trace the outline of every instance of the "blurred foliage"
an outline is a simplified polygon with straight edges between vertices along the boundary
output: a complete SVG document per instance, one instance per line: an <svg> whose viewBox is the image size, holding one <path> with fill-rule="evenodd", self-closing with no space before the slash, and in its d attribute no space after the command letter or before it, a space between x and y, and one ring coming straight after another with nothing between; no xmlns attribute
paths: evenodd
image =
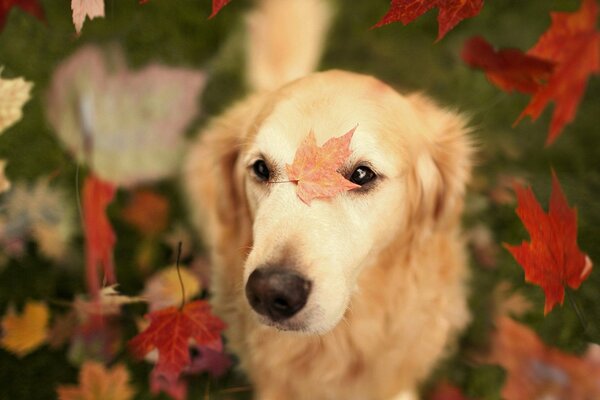
<svg viewBox="0 0 600 400"><path fill-rule="evenodd" d="M600 162L600 78L591 79L576 117L551 148L544 148L551 112L549 108L535 124L527 120L511 127L529 99L524 95L503 93L488 83L483 73L468 69L459 57L463 42L472 35L481 35L498 46L528 49L549 26L549 11L573 11L580 2L573 0L532 1L506 0L486 3L480 15L462 22L441 41L434 43L437 31L435 12L430 12L406 27L396 24L369 30L387 10L388 0L336 1L337 17L331 31L321 69L340 68L375 75L401 90L420 90L471 116L473 135L479 147L475 181L481 183L470 190L465 221L467 228L481 222L490 228L496 242L518 243L528 237L514 211L514 204L499 204L489 201L485 191L494 185L500 174L521 176L531 185L542 204L547 204L550 191L550 170L554 167L570 202L578 207L580 248L600 263ZM68 1L40 0L47 14L45 24L14 8L0 37L0 65L4 65L3 78L21 76L35 83L31 101L25 105L24 118L0 137L0 159L8 159L7 175L14 183L52 174L52 183L66 189L76 210L77 168L55 137L44 116L45 93L55 66L76 50L89 43L122 46L133 69L154 61L169 65L204 69L209 75L209 84L198 104L203 113L189 128L190 137L210 118L244 95L243 70L243 17L251 2L235 0L209 21L210 1L189 0L151 0L141 6L137 0L106 0L106 18L86 21L81 37L75 36ZM534 310L521 318L548 343L571 352L581 353L589 342L600 338L600 273L595 270L574 296L589 326L586 333L572 308L566 303L544 318L542 289L523 283L523 271L505 250L500 249L495 267L484 267L473 259L470 287L473 323L457 345L457 353L442 364L435 375L448 378L474 399L498 399L505 374L500 367L479 365L473 360L487 347L491 320L491 294L499 281L507 281L534 303ZM60 266L43 257L32 242L21 259L8 259L0 269L0 311L4 312L10 302L20 305L28 298L50 301L55 312L64 312L61 302L72 300L75 294L85 292L81 232L72 244L73 254ZM68 362L65 350L45 347L20 360L0 349L0 399L54 399L56 385L76 382L78 370ZM121 192L109 211L118 235L115 257L122 293L139 294L148 272L136 267L136 255L149 242L119 218L119 212L132 194ZM191 399L210 393L210 399L249 397L243 378L233 373L215 382L206 378L191 380ZM171 205L171 225L187 222L176 180L159 182L152 188L168 198ZM150 398L147 382L150 364L128 361L139 399ZM162 267L174 261L173 250L158 242L150 242L152 267ZM138 306L127 306L123 321L127 338L135 333L134 315L140 313ZM222 392L222 388L241 387L240 393ZM196 243L196 254L202 247Z"/></svg>

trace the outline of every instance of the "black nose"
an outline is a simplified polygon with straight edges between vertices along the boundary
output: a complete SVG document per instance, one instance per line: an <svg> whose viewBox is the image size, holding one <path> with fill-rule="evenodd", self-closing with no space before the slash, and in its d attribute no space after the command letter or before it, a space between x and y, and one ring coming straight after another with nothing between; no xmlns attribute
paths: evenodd
<svg viewBox="0 0 600 400"><path fill-rule="evenodd" d="M280 321L291 317L305 306L311 287L311 282L307 280L297 273L281 267L264 267L259 268L252 272L246 285L246 296L250 304L257 313L270 317L274 321Z"/></svg>

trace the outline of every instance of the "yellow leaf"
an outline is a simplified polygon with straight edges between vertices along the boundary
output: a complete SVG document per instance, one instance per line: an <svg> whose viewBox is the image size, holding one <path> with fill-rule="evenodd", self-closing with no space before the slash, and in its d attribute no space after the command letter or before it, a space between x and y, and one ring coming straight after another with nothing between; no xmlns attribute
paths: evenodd
<svg viewBox="0 0 600 400"><path fill-rule="evenodd" d="M57 390L58 394L59 400L128 400L133 398L134 393L128 382L129 380L129 374L126 368L122 365L117 365L107 370L102 364L91 361L87 361L82 366L79 377L80 382L79 386L59 386Z"/></svg>
<svg viewBox="0 0 600 400"><path fill-rule="evenodd" d="M142 297L148 301L150 306L150 311L156 310L171 306L179 305L182 300L181 284L178 276L176 266L172 266L162 270L149 279L146 285ZM181 268L180 270L182 282L185 289L185 301L188 301L199 293L201 289L200 281L196 276L187 269Z"/></svg>
<svg viewBox="0 0 600 400"><path fill-rule="evenodd" d="M0 343L3 348L21 357L29 353L46 341L47 337L47 328L49 317L49 312L46 304L39 302L31 301L26 304L22 314L17 315L14 307L10 307L7 313L1 321L2 331L2 337Z"/></svg>
<svg viewBox="0 0 600 400"><path fill-rule="evenodd" d="M23 78L9 79L0 79L0 134L22 118L22 107L30 99L30 92L33 84L24 80Z"/></svg>

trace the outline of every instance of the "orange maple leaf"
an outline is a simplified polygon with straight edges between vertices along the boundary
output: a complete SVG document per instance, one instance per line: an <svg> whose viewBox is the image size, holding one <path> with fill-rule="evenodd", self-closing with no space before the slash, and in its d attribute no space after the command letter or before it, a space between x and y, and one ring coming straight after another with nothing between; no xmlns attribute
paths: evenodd
<svg viewBox="0 0 600 400"><path fill-rule="evenodd" d="M209 15L209 19L214 17L224 6L228 4L231 0L212 0L212 11L210 17Z"/></svg>
<svg viewBox="0 0 600 400"><path fill-rule="evenodd" d="M596 29L596 22L598 14L598 3L594 0L584 0L579 11L573 13L551 12L552 26L542 35L537 43L527 54L554 62L556 66L546 85L536 92L515 123L518 123L524 116L529 116L535 121L549 102L554 100L555 106L546 145L551 144L558 137L565 125L573 120L590 75L600 73L600 33Z"/></svg>
<svg viewBox="0 0 600 400"><path fill-rule="evenodd" d="M127 205L122 211L122 216L124 220L135 228L141 233L150 236L159 234L167 227L169 215L169 203L167 198L159 194L149 190L140 189L135 191L132 198Z"/></svg>
<svg viewBox="0 0 600 400"><path fill-rule="evenodd" d="M110 203L114 197L116 190L115 186L101 180L91 173L85 180L83 191L83 216L85 236L86 256L86 270L88 289L95 296L99 293L100 285L98 274L98 265L102 266L105 279L108 284L112 284L116 282L113 261L113 250L116 240L115 234L105 212L106 208Z"/></svg>
<svg viewBox="0 0 600 400"><path fill-rule="evenodd" d="M159 356L154 372L170 382L175 382L184 368L189 365L191 361L188 348L189 340L193 339L198 344L206 344L220 339L220 333L225 328L225 324L210 312L210 306L206 301L199 300L186 304L183 308L171 307L152 312L146 315L150 320L150 325L141 333L129 341L129 348L133 355L139 358L143 357L154 348L158 349Z"/></svg>
<svg viewBox="0 0 600 400"><path fill-rule="evenodd" d="M353 183L343 177L338 170L348 158L351 153L349 145L356 127L340 137L331 138L320 147L316 146L316 140L312 130L297 150L292 165L286 165L289 180L297 184L297 196L308 205L314 198L330 198L342 192L359 187L359 185Z"/></svg>
<svg viewBox="0 0 600 400"><path fill-rule="evenodd" d="M576 290L592 271L592 263L588 256L581 252L577 244L577 210L570 208L556 176L553 171L552 178L552 190L549 207L549 213L545 213L532 192L531 188L524 188L519 185L515 186L518 202L517 213L530 235L531 242L524 242L518 246L503 244L525 271L525 281L539 285L544 290L546 297L544 312L546 315L558 303L562 304L564 299L564 290L565 284Z"/></svg>
<svg viewBox="0 0 600 400"><path fill-rule="evenodd" d="M507 372L507 377L501 393L503 399L510 400L535 399L561 399L584 400L600 398L600 388L598 384L600 377L600 365L585 358L565 353L557 349L546 346L531 329L506 317L502 317L497 320L497 329L492 337L491 353L487 361L493 364L500 364Z"/></svg>
<svg viewBox="0 0 600 400"><path fill-rule="evenodd" d="M478 15L483 6L483 0L391 0L390 8L386 14L374 27L379 27L390 23L399 21L404 25L406 25L433 8L439 8L438 20L439 27L437 41L441 40L444 36L462 20L468 18Z"/></svg>
<svg viewBox="0 0 600 400"><path fill-rule="evenodd" d="M488 79L502 90L509 92L515 90L526 93L536 93L551 74L554 67L553 63L534 56L528 55L517 49L506 49L496 50L484 39L480 37L473 37L466 42L463 48L461 56L468 65L474 68L479 68L484 70Z"/></svg>
<svg viewBox="0 0 600 400"><path fill-rule="evenodd" d="M86 361L83 365L81 369L79 378L80 382L80 386L58 386L57 391L59 400L129 400L133 398L134 392L128 383L129 379L129 375L127 369L122 365L117 365L107 370L102 364L91 361Z"/></svg>

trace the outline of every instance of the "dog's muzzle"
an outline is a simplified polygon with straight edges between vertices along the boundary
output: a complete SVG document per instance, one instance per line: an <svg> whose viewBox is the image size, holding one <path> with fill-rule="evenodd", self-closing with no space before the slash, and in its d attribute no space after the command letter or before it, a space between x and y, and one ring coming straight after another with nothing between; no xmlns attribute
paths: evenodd
<svg viewBox="0 0 600 400"><path fill-rule="evenodd" d="M311 288L311 282L299 274L286 268L280 267L270 266L255 269L250 275L245 288L246 296L253 309L259 314L267 317L276 323L290 318L299 312L306 304Z"/></svg>

